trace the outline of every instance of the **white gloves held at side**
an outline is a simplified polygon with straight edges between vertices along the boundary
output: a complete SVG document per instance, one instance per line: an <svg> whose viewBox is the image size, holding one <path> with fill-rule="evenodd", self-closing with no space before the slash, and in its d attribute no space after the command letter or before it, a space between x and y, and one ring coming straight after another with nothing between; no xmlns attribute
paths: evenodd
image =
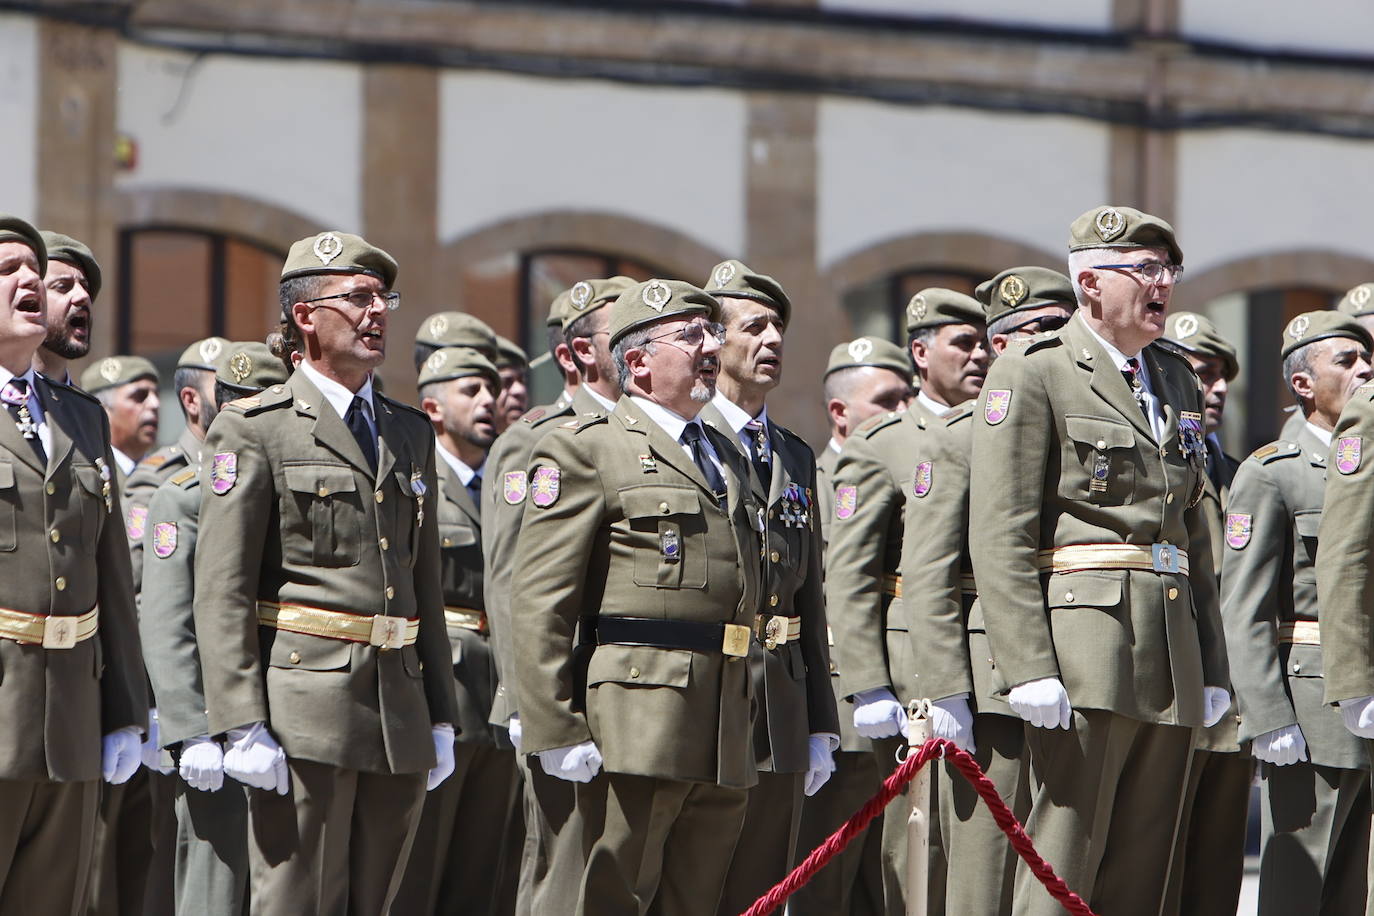
<svg viewBox="0 0 1374 916"><path fill-rule="evenodd" d="M556 778L583 783L589 782L600 772L603 760L598 748L590 741L584 741L577 744L538 752L538 756L542 767L547 774Z"/></svg>
<svg viewBox="0 0 1374 916"><path fill-rule="evenodd" d="M1374 695L1365 697L1353 698L1339 701L1339 705L1343 721L1347 729L1358 737L1365 738L1374 738Z"/></svg>
<svg viewBox="0 0 1374 916"><path fill-rule="evenodd" d="M951 741L970 754L976 753L976 747L973 731L973 713L968 702L968 693L963 693L933 701L931 709L932 731L933 736Z"/></svg>
<svg viewBox="0 0 1374 916"><path fill-rule="evenodd" d="M809 735L809 760L808 769L804 779L803 789L805 797L811 797L827 782L835 770L833 754L839 743L838 735L823 733Z"/></svg>
<svg viewBox="0 0 1374 916"><path fill-rule="evenodd" d="M1027 682L1012 688L1007 695L1008 703L1021 718L1035 727L1069 729L1072 718L1072 709L1066 690L1058 677L1048 677Z"/></svg>
<svg viewBox="0 0 1374 916"><path fill-rule="evenodd" d="M199 736L183 742L179 763L179 772L181 777L189 786L200 791L213 792L222 788L224 777L224 753L218 743L205 736Z"/></svg>
<svg viewBox="0 0 1374 916"><path fill-rule="evenodd" d="M136 726L127 726L102 736L102 776L106 782L116 785L126 782L135 772L142 761L141 750L141 732Z"/></svg>
<svg viewBox="0 0 1374 916"><path fill-rule="evenodd" d="M1209 728L1216 724L1226 712L1231 704L1231 695L1225 688L1206 686L1204 690L1204 725Z"/></svg>
<svg viewBox="0 0 1374 916"><path fill-rule="evenodd" d="M164 754L161 745L158 710L154 707L149 710L148 726L146 739L142 742L140 750L142 764L149 769L166 775L174 772L174 768L171 764L169 759L164 763Z"/></svg>
<svg viewBox="0 0 1374 916"><path fill-rule="evenodd" d="M432 735L435 747L437 761L435 767L429 770L427 780L427 791L431 791L452 774L455 768L455 756L454 752L455 730L451 724L441 723L432 726Z"/></svg>
<svg viewBox="0 0 1374 916"><path fill-rule="evenodd" d="M508 734L511 741L517 754L520 753L521 740L522 736L522 727L519 714L510 717L508 721Z"/></svg>
<svg viewBox="0 0 1374 916"><path fill-rule="evenodd" d="M289 773L284 751L269 732L264 722L258 722L246 728L231 729L227 734L229 745L223 756L223 769L228 775L249 786L286 795L289 789Z"/></svg>
<svg viewBox="0 0 1374 916"><path fill-rule="evenodd" d="M1269 731L1258 736L1252 741L1252 751L1256 758L1277 766L1287 766L1308 758L1305 738L1300 727L1294 724Z"/></svg>
<svg viewBox="0 0 1374 916"><path fill-rule="evenodd" d="M861 736L871 739L891 738L899 734L905 737L907 733L907 715L905 709L890 690L881 687L855 693L853 700L853 725Z"/></svg>

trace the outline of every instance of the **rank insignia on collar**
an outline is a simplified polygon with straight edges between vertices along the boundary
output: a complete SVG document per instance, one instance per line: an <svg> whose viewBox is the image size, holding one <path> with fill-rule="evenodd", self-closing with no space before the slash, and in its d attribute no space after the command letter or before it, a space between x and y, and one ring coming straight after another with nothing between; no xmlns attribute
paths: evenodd
<svg viewBox="0 0 1374 916"><path fill-rule="evenodd" d="M561 490L561 472L557 467L543 466L536 469L529 479L530 498L534 505L541 508L546 508L553 505L559 497Z"/></svg>
<svg viewBox="0 0 1374 916"><path fill-rule="evenodd" d="M527 477L525 471L511 471L503 474L503 497L508 505L517 505L523 502L527 493Z"/></svg>
<svg viewBox="0 0 1374 916"><path fill-rule="evenodd" d="M126 525L126 531L130 541L142 541L145 532L148 513L147 507L139 506L132 506L127 510Z"/></svg>
<svg viewBox="0 0 1374 916"><path fill-rule="evenodd" d="M918 498L926 496L932 488L933 462L929 461L917 463L913 479L913 495Z"/></svg>
<svg viewBox="0 0 1374 916"><path fill-rule="evenodd" d="M1226 516L1225 533L1226 543L1232 548L1238 550L1245 548L1250 541L1252 532L1252 518L1251 514L1231 513Z"/></svg>
<svg viewBox="0 0 1374 916"><path fill-rule="evenodd" d="M1358 436L1340 438L1337 442L1334 451L1335 461L1337 468L1342 475L1350 475L1360 468L1361 461L1362 439Z"/></svg>
<svg viewBox="0 0 1374 916"><path fill-rule="evenodd" d="M178 533L177 524L173 522L159 522L154 525L152 536L153 551L156 557L163 559L170 557L176 550L178 539Z"/></svg>
<svg viewBox="0 0 1374 916"><path fill-rule="evenodd" d="M211 489L217 495L223 495L227 493L234 487L237 477L237 452L229 452L217 453L213 456L210 469Z"/></svg>
<svg viewBox="0 0 1374 916"><path fill-rule="evenodd" d="M853 516L856 510L858 495L856 486L841 486L836 489L835 496L835 517L840 520L846 520Z"/></svg>
<svg viewBox="0 0 1374 916"><path fill-rule="evenodd" d="M646 454L637 456L643 473L657 473L657 468L656 459L651 455Z"/></svg>
<svg viewBox="0 0 1374 916"><path fill-rule="evenodd" d="M988 425L998 425L1008 416L1012 390L989 390L987 393L984 408L985 419Z"/></svg>

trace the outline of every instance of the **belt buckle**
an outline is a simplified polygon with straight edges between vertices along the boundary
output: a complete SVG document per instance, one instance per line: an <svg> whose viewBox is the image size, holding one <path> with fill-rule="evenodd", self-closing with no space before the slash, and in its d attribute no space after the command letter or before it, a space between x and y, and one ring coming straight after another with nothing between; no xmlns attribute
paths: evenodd
<svg viewBox="0 0 1374 916"><path fill-rule="evenodd" d="M1151 545L1152 557L1152 567L1155 572L1178 574L1180 570L1178 551L1175 545L1155 543Z"/></svg>
<svg viewBox="0 0 1374 916"><path fill-rule="evenodd" d="M70 649L75 646L77 633L76 619L68 616L48 616L44 620L42 647L46 649Z"/></svg>
<svg viewBox="0 0 1374 916"><path fill-rule="evenodd" d="M787 641L787 633L785 627L785 619L775 615L768 617L761 627L762 631L759 638L766 649L772 650ZM761 618L756 618L756 628L758 622Z"/></svg>
<svg viewBox="0 0 1374 916"><path fill-rule="evenodd" d="M721 650L724 655L732 657L747 657L751 631L750 627L742 625L728 623L724 625L724 630Z"/></svg>
<svg viewBox="0 0 1374 916"><path fill-rule="evenodd" d="M372 623L369 644L384 649L398 649L403 648L406 625L406 618L382 615L375 615L372 619Z"/></svg>

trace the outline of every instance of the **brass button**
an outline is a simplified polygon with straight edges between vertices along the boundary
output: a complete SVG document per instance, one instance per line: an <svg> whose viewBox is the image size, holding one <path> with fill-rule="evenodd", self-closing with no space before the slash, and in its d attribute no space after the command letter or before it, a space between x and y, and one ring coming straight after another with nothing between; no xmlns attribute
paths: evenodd
<svg viewBox="0 0 1374 916"><path fill-rule="evenodd" d="M1160 543L1164 545L1168 545L1169 541L1166 539L1162 539L1159 543Z"/></svg>
<svg viewBox="0 0 1374 916"><path fill-rule="evenodd" d="M289 656L289 661L293 664L297 664L301 661L301 657L298 651L293 650Z"/></svg>
<svg viewBox="0 0 1374 916"><path fill-rule="evenodd" d="M1066 591L1063 599L1067 602L1071 602L1075 599L1072 591Z"/></svg>
<svg viewBox="0 0 1374 916"><path fill-rule="evenodd" d="M54 582L55 588L59 591L65 590L67 583L65 577L58 576Z"/></svg>
<svg viewBox="0 0 1374 916"><path fill-rule="evenodd" d="M780 554L777 550L770 553L770 558L772 562L776 563L780 561Z"/></svg>
<svg viewBox="0 0 1374 916"><path fill-rule="evenodd" d="M382 503L384 500L384 493L381 491L375 491L374 498L377 503Z"/></svg>
<svg viewBox="0 0 1374 916"><path fill-rule="evenodd" d="M53 543L58 543L61 537L59 531L56 529L52 529L50 533L50 538Z"/></svg>
<svg viewBox="0 0 1374 916"><path fill-rule="evenodd" d="M1105 440L1099 439L1096 444L1097 449L1103 449L1107 446Z"/></svg>
<svg viewBox="0 0 1374 916"><path fill-rule="evenodd" d="M395 589L391 586L387 586L385 590L385 595L388 600L394 598L395 593Z"/></svg>
<svg viewBox="0 0 1374 916"><path fill-rule="evenodd" d="M1174 500L1174 493L1170 493L1166 495L1166 504L1171 504Z"/></svg>
<svg viewBox="0 0 1374 916"><path fill-rule="evenodd" d="M996 665L993 658L988 658L987 661L991 669L995 669Z"/></svg>
<svg viewBox="0 0 1374 916"><path fill-rule="evenodd" d="M773 520L774 516L774 510L770 509L768 512L768 518Z"/></svg>
<svg viewBox="0 0 1374 916"><path fill-rule="evenodd" d="M1292 673L1297 674L1301 672L1301 667L1300 663L1292 663Z"/></svg>
<svg viewBox="0 0 1374 916"><path fill-rule="evenodd" d="M45 487L45 492L49 495L55 494L56 490L56 486L53 482L48 482Z"/></svg>
<svg viewBox="0 0 1374 916"><path fill-rule="evenodd" d="M632 667L629 673L631 678L639 678L641 673L640 669L636 667Z"/></svg>
<svg viewBox="0 0 1374 916"><path fill-rule="evenodd" d="M773 607L777 606L779 602L779 598L777 594L771 594L769 600L769 605Z"/></svg>
<svg viewBox="0 0 1374 916"><path fill-rule="evenodd" d="M442 547L452 547L452 539L448 537L444 537L442 540Z"/></svg>
<svg viewBox="0 0 1374 916"><path fill-rule="evenodd" d="M380 548L384 551L389 549L389 540L386 536L382 536L379 542Z"/></svg>
<svg viewBox="0 0 1374 916"><path fill-rule="evenodd" d="M1175 587L1170 587L1168 591L1168 596L1169 600L1176 600L1179 594L1179 590Z"/></svg>
<svg viewBox="0 0 1374 916"><path fill-rule="evenodd" d="M660 513L665 515L669 513L669 505L665 502L661 502L658 507Z"/></svg>
<svg viewBox="0 0 1374 916"><path fill-rule="evenodd" d="M317 495L322 498L328 496L329 492L327 488L321 485L317 490Z"/></svg>

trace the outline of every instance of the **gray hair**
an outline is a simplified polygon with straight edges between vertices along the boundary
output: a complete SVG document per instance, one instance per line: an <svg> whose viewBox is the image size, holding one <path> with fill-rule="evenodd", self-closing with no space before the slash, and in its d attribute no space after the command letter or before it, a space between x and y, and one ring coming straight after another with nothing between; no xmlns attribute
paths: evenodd
<svg viewBox="0 0 1374 916"><path fill-rule="evenodd" d="M626 354L632 349L643 349L652 356L655 343L651 340L654 324L629 331L612 345L611 357L617 374L618 383L622 392L628 392L629 370L626 360Z"/></svg>
<svg viewBox="0 0 1374 916"><path fill-rule="evenodd" d="M1085 298L1079 283L1078 274L1082 271L1088 269L1102 256L1102 252L1111 250L1092 248L1069 252L1067 263L1068 273L1070 278L1077 303L1081 306L1085 304Z"/></svg>
<svg viewBox="0 0 1374 916"><path fill-rule="evenodd" d="M1291 351L1283 360L1282 367L1283 379L1286 386L1305 416L1308 412L1301 399L1297 394L1292 383L1293 374L1302 373L1311 376L1313 371L1312 358L1314 354L1313 346L1321 341L1313 341Z"/></svg>

